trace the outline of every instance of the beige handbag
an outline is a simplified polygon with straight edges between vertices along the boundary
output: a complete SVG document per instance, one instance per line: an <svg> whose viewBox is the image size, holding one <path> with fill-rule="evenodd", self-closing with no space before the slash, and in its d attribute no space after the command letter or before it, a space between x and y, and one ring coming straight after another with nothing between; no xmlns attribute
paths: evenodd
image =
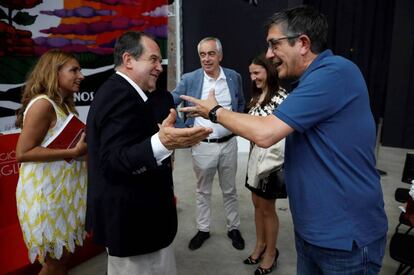
<svg viewBox="0 0 414 275"><path fill-rule="evenodd" d="M284 157L285 139L282 140L268 148L264 148L254 145L250 152L247 170L247 184L255 188L257 188L260 179L267 177L271 172L281 169L284 161Z"/></svg>

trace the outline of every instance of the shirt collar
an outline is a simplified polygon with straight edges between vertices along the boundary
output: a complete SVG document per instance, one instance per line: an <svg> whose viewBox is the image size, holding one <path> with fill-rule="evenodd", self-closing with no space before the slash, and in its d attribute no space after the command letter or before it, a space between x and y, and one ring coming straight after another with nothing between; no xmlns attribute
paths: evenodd
<svg viewBox="0 0 414 275"><path fill-rule="evenodd" d="M221 66L219 66L220 72L218 77L217 80L221 79L226 80L226 77L223 70ZM204 76L207 80L211 81L209 80L216 80L205 73L207 72L203 71L204 72Z"/></svg>
<svg viewBox="0 0 414 275"><path fill-rule="evenodd" d="M121 72L117 71L116 70L116 74L120 75L122 77L129 82L141 97L145 103L148 99L148 98L141 88L131 79L128 76Z"/></svg>
<svg viewBox="0 0 414 275"><path fill-rule="evenodd" d="M296 80L291 83L292 87L292 88L296 88L300 82L306 78L314 69L318 67L320 63L325 57L332 56L333 54L331 50L330 49L326 49L328 50L325 50L316 56L316 57L311 63L305 71L298 80Z"/></svg>

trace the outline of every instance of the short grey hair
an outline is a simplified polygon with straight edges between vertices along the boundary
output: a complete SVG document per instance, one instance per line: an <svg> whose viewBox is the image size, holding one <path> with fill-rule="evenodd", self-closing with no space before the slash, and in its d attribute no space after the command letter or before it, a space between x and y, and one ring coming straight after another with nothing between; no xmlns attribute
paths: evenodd
<svg viewBox="0 0 414 275"><path fill-rule="evenodd" d="M282 31L285 36L296 37L304 34L308 36L311 41L311 49L313 53L320 53L327 49L328 26L327 17L314 8L310 6L303 5L294 8L283 10L274 14L270 17L266 26L268 30L275 25L279 25ZM289 44L293 46L296 40L288 39Z"/></svg>
<svg viewBox="0 0 414 275"><path fill-rule="evenodd" d="M197 47L198 53L200 53L200 48L202 43L209 41L215 41L217 50L220 54L224 54L223 53L222 45L219 39L215 37L209 36L211 37L206 37L201 40L198 44Z"/></svg>

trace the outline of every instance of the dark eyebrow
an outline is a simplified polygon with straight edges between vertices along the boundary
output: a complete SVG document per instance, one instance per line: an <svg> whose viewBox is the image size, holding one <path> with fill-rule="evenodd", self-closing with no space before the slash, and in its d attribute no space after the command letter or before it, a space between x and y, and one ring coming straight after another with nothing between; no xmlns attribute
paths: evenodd
<svg viewBox="0 0 414 275"><path fill-rule="evenodd" d="M156 54L151 54L149 58L152 59L156 59L160 61L161 63L162 61L162 57Z"/></svg>
<svg viewBox="0 0 414 275"><path fill-rule="evenodd" d="M219 53L217 52L219 51L209 51L207 52L201 51L200 50L199 55L203 54L207 54L210 55L214 53L215 54Z"/></svg>
<svg viewBox="0 0 414 275"><path fill-rule="evenodd" d="M273 44L277 43L278 41L279 43L279 40L274 38L270 38L267 42Z"/></svg>

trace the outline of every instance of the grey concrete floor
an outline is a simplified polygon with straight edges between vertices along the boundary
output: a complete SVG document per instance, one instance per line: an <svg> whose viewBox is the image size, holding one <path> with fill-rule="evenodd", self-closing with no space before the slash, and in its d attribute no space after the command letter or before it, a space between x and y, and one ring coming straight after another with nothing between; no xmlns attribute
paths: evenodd
<svg viewBox="0 0 414 275"><path fill-rule="evenodd" d="M241 220L240 230L246 242L246 248L240 251L233 248L230 240L226 234L225 218L220 190L217 175L213 186L211 236L200 249L191 252L187 247L189 241L196 232L195 217L195 179L192 167L190 151L186 149L176 150L176 157L174 173L175 191L178 198L178 214L179 224L178 233L173 244L175 251L178 275L252 275L256 267L245 265L241 262L252 252L255 240L255 234L251 194L244 186L244 182L247 160L247 153L239 153L237 179ZM387 176L383 176L381 181L384 194L385 207L389 221L388 239L389 241L398 222L400 212L398 208L399 203L394 200L394 192L396 188L401 187L409 188L407 184L400 182L405 156L409 150L389 147L381 147L378 154L378 168L387 172ZM277 200L276 205L280 226L277 246L280 251L278 266L271 274L296 274L296 254L294 243L293 227L287 199ZM69 275L84 275L97 274L104 275L106 271L106 255L103 253L70 270ZM380 274L385 275L395 274L398 266L397 262L390 258L388 246Z"/></svg>

